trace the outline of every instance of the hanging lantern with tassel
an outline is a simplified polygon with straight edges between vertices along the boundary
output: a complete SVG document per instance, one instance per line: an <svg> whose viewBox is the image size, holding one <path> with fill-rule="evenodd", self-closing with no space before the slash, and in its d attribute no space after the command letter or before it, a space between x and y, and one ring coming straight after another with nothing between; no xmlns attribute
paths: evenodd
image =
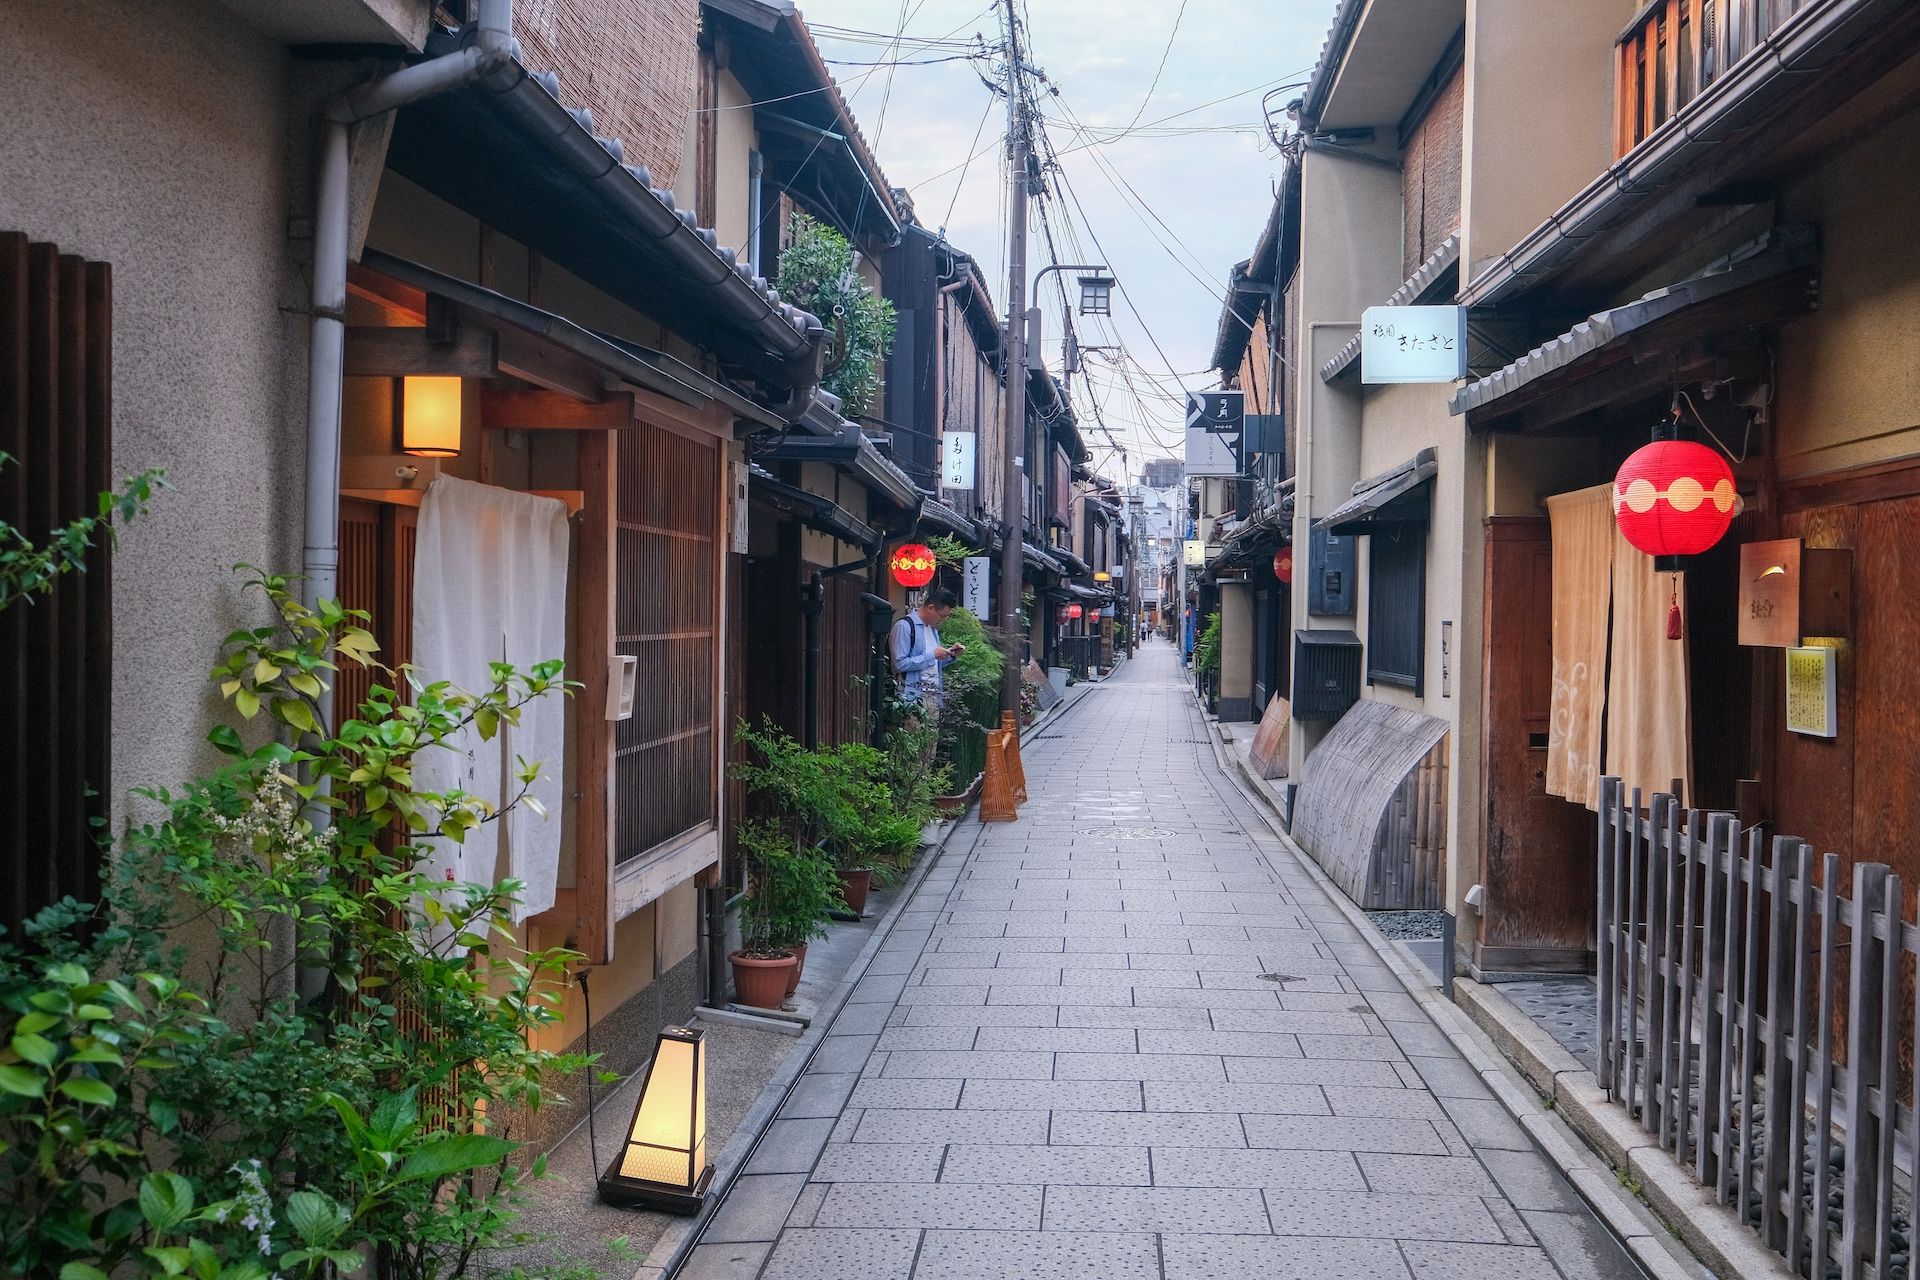
<svg viewBox="0 0 1920 1280"><path fill-rule="evenodd" d="M1731 468L1717 451L1696 442L1660 439L1636 451L1623 463L1614 481L1612 497L1614 515L1621 533L1632 546L1653 557L1657 571L1678 574L1684 567L1684 557L1702 554L1721 540L1738 511L1739 501ZM1676 576L1671 588L1667 636L1678 640L1682 633Z"/></svg>

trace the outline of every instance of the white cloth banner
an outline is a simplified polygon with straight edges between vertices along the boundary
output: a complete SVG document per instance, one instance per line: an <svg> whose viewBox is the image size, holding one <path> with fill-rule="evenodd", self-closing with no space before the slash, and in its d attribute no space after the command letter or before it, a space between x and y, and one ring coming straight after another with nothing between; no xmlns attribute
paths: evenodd
<svg viewBox="0 0 1920 1280"><path fill-rule="evenodd" d="M444 680L476 693L491 687L490 663L504 661L524 671L537 662L566 657L569 533L565 505L557 500L442 476L424 494L417 531L412 639L414 664L426 684ZM437 880L450 871L456 881L491 885L508 876L525 882L515 922L553 906L560 852L565 711L563 695L554 692L525 704L518 726L503 725L487 743L471 727L441 750L423 752L414 765L415 784L423 791L463 790L500 806L519 791L516 757L544 766L530 793L547 811L545 818L525 806L469 832L463 844L434 840L431 867Z"/></svg>

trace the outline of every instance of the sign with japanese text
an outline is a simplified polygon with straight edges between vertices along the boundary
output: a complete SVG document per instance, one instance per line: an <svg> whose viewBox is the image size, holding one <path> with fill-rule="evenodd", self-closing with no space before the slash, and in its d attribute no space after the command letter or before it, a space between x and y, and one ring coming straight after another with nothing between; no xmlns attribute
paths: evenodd
<svg viewBox="0 0 1920 1280"><path fill-rule="evenodd" d="M1378 306L1363 311L1361 327L1362 382L1369 384L1423 383L1448 383L1466 377L1466 308L1450 306Z"/></svg>
<svg viewBox="0 0 1920 1280"><path fill-rule="evenodd" d="M991 558L987 556L970 556L965 559L963 565L963 607L977 618L987 620L990 616L990 570Z"/></svg>
<svg viewBox="0 0 1920 1280"><path fill-rule="evenodd" d="M1826 647L1794 647L1786 649L1786 727L1789 732L1831 739L1837 736L1836 676L1836 650Z"/></svg>
<svg viewBox="0 0 1920 1280"><path fill-rule="evenodd" d="M975 488L976 454L976 433L949 431L942 435L942 488L949 490L971 490Z"/></svg>
<svg viewBox="0 0 1920 1280"><path fill-rule="evenodd" d="M1186 404L1185 474L1189 476L1238 476L1241 472L1241 440L1244 428L1244 393L1237 391L1188 392Z"/></svg>
<svg viewBox="0 0 1920 1280"><path fill-rule="evenodd" d="M1187 567L1202 567L1205 563L1205 543L1197 539L1188 539L1183 542L1183 564Z"/></svg>

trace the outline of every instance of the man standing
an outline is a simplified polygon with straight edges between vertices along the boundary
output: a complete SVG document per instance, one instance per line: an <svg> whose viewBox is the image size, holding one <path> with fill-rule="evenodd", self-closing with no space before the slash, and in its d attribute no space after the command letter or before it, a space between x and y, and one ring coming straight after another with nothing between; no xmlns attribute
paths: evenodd
<svg viewBox="0 0 1920 1280"><path fill-rule="evenodd" d="M966 648L958 643L949 647L940 642L939 628L951 613L957 601L954 592L937 586L927 592L919 608L893 624L889 645L892 667L901 684L901 697L917 701L930 708L938 708L943 688L942 670Z"/></svg>

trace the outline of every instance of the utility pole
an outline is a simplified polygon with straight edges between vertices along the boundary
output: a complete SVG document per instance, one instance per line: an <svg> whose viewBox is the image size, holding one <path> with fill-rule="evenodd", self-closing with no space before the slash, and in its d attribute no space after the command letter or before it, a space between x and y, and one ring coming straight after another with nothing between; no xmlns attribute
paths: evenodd
<svg viewBox="0 0 1920 1280"><path fill-rule="evenodd" d="M1005 372L1007 383L1001 502L1006 533L1001 555L998 610L1009 644L1001 687L1001 710L1019 714L1024 633L1019 620L1023 577L1025 517L1021 464L1026 436L1027 360L1025 339L1027 214L1030 148L1022 89L1023 69L1013 0L1003 0L1008 34L1008 159L1012 185L1010 197L1009 278Z"/></svg>

